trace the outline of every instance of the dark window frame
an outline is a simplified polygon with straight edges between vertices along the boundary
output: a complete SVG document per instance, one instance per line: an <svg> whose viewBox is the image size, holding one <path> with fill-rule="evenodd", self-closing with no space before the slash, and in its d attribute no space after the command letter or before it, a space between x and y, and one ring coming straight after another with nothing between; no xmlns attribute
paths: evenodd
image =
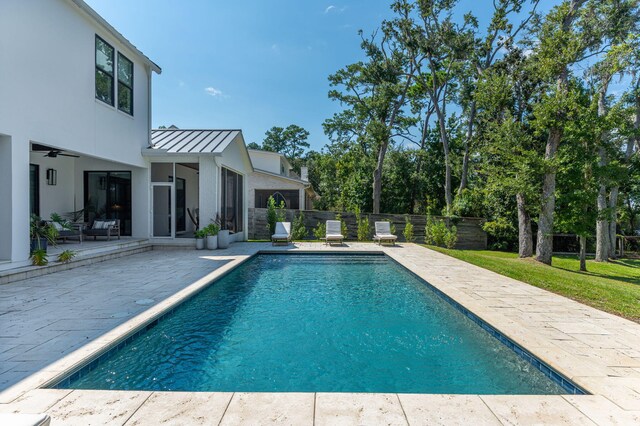
<svg viewBox="0 0 640 426"><path fill-rule="evenodd" d="M244 228L244 177L243 175L225 167L221 167L221 228L230 230L236 233L243 232ZM227 194L228 188L227 182L229 179L233 180L232 187L234 194ZM227 217L228 208L232 208L234 214L231 218ZM227 205L227 196L230 195L232 200L232 206Z"/></svg>
<svg viewBox="0 0 640 426"><path fill-rule="evenodd" d="M115 98L115 78L114 74L117 70L115 60L115 55L116 49L112 45L108 43L102 38L96 34L95 37L94 47L95 77L95 98L108 105L114 106ZM107 46L111 48L112 52L111 57L112 67L113 69L110 75L106 70L104 70L98 66L98 49L97 45L98 39ZM111 79L111 91L110 96L111 102L108 102L98 96L98 81L97 76L98 72L103 74Z"/></svg>
<svg viewBox="0 0 640 426"><path fill-rule="evenodd" d="M33 194L34 201L33 205L30 203L30 213L39 216L40 214L40 166L37 164L30 163L30 178L31 178L31 171L34 170L34 179L32 180L30 179L30 202ZM35 191L31 194L32 189Z"/></svg>
<svg viewBox="0 0 640 426"><path fill-rule="evenodd" d="M118 103L117 108L121 111L132 116L134 115L134 63L124 55L118 51L118 59L116 69L118 88L117 87L118 97ZM131 106L131 110L129 111L120 107L119 97L121 88L120 89L120 84L130 91ZM131 85L128 84L120 79L119 71L121 62L125 61L129 63L131 67Z"/></svg>

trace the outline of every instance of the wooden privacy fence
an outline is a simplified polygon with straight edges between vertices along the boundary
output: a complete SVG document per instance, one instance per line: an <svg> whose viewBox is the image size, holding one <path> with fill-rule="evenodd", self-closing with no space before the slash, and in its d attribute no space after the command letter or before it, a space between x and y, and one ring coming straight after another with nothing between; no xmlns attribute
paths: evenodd
<svg viewBox="0 0 640 426"><path fill-rule="evenodd" d="M487 249L487 233L481 228L486 219L478 218L460 218L453 221L457 228L458 241L455 248L466 249ZM271 239L267 226L267 209L259 208L248 208L249 239ZM369 216L369 234L373 237L375 221L390 220L395 226L399 241L404 241L403 231L405 226L407 215L395 214L363 214L362 216ZM307 239L314 239L313 230L320 223L335 219L337 212L304 210L304 220L307 231ZM424 243L426 219L425 215L408 215L414 227L415 242ZM348 229L347 240L357 240L357 230L356 217L354 213L345 212L340 214ZM293 222L299 211L295 210L285 210L287 221ZM434 216L434 220L443 218Z"/></svg>

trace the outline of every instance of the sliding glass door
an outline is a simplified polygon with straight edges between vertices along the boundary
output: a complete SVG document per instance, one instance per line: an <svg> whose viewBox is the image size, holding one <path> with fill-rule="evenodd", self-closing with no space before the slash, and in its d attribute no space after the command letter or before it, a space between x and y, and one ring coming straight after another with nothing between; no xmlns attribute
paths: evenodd
<svg viewBox="0 0 640 426"><path fill-rule="evenodd" d="M131 172L127 171L84 171L84 198L85 202L84 211L84 218L86 222L90 223L97 219L120 219L120 235L131 235L132 225L131 221L132 217L131 188Z"/></svg>
<svg viewBox="0 0 640 426"><path fill-rule="evenodd" d="M221 217L222 229L227 229L233 232L241 232L243 229L243 212L244 204L243 195L244 191L243 182L243 176L228 169L222 167L221 186L222 191L221 202Z"/></svg>

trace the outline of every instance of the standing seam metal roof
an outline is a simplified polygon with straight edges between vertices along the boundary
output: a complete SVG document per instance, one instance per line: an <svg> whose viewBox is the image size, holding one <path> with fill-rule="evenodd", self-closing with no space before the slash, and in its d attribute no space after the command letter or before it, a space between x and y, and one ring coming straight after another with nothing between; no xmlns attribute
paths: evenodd
<svg viewBox="0 0 640 426"><path fill-rule="evenodd" d="M151 149L160 150L165 150L170 153L190 153L194 154L203 153L208 153L221 154L224 150L236 137L242 131L238 130L198 130L168 129L151 130Z"/></svg>

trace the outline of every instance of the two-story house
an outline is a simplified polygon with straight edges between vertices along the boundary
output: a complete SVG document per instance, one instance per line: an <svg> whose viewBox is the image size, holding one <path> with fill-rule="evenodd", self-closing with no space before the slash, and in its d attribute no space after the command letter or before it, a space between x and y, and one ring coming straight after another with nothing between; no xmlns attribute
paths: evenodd
<svg viewBox="0 0 640 426"><path fill-rule="evenodd" d="M27 264L29 253L29 217L32 212L46 219L53 213L79 212L85 222L91 223L94 218L120 219L121 234L160 242L191 234L186 233L183 207L198 212L203 223L221 216L240 239L246 236L246 224L242 223L247 187L241 177L249 175L253 169L240 131L221 136L212 143L198 145L204 138L202 131L176 150L152 140L151 127L152 76L162 70L82 0L3 0L0 4L0 198L0 267ZM190 197L188 208L184 203L187 191Z"/></svg>
<svg viewBox="0 0 640 426"><path fill-rule="evenodd" d="M286 208L294 210L312 210L313 202L317 196L308 179L308 171L307 167L301 167L300 176L293 172L291 164L284 155L274 152L253 149L249 149L249 153L255 171L249 176L249 208L266 208L269 197L273 196L277 204L284 202Z"/></svg>

